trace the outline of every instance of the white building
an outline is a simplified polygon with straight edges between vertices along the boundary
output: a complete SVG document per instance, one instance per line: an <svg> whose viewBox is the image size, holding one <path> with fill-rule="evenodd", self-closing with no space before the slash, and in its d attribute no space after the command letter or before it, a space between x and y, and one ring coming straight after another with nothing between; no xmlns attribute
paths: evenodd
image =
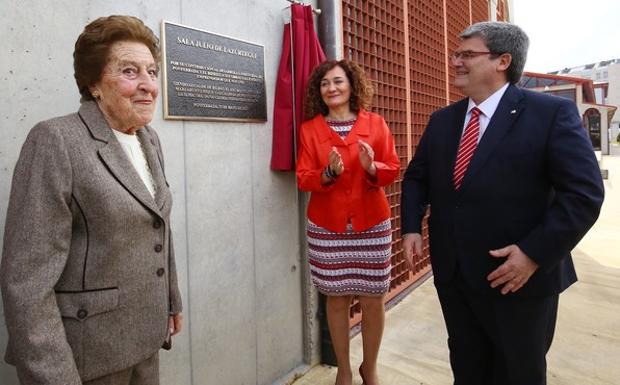
<svg viewBox="0 0 620 385"><path fill-rule="evenodd" d="M596 103L620 107L620 58L617 58L570 68L552 72L550 74L575 77L580 77L592 80L595 84L600 83L608 83L606 95L602 88L597 88L596 99ZM615 141L620 131L620 114L615 112L609 124L609 137L611 141Z"/></svg>
<svg viewBox="0 0 620 385"><path fill-rule="evenodd" d="M520 86L537 91L551 94L572 100L576 104L583 121L583 126L587 131L598 158L603 154L609 154L610 139L610 123L618 107L602 103L596 98L597 93L602 96L606 94L607 83L595 83L591 80L572 76L524 72L520 82Z"/></svg>

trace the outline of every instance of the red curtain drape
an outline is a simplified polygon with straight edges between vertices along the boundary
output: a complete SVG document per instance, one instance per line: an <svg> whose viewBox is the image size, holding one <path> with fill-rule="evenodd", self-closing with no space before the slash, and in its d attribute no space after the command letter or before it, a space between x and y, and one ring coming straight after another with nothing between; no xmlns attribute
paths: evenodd
<svg viewBox="0 0 620 385"><path fill-rule="evenodd" d="M324 60L325 56L315 32L311 5L292 4L291 9L291 23L285 25L283 36L283 45L276 85L274 106L271 169L282 171L294 170L296 154L295 153L297 133L303 121L303 98L308 80L313 69ZM294 75L293 73L292 64L294 64ZM295 86L293 91L293 78Z"/></svg>

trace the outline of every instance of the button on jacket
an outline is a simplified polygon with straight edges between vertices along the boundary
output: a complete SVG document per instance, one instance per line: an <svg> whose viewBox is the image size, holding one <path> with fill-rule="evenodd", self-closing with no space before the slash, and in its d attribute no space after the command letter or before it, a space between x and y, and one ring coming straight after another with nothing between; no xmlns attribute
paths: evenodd
<svg viewBox="0 0 620 385"><path fill-rule="evenodd" d="M318 225L331 231L344 232L349 221L352 225L354 231L363 231L391 217L390 210L383 188L394 181L398 175L400 166L399 160L395 150L393 138L382 116L360 109L356 121L348 135L343 140L327 123L322 115L318 115L312 119L303 123L300 135L300 147L297 164L297 174L298 186L301 190L311 192L307 213L308 219ZM333 146L341 155L344 165L344 171L334 182L325 185L321 184L321 175L328 165L328 156ZM374 160L377 172L373 178L363 169L359 160L359 139L371 145L375 153Z"/></svg>

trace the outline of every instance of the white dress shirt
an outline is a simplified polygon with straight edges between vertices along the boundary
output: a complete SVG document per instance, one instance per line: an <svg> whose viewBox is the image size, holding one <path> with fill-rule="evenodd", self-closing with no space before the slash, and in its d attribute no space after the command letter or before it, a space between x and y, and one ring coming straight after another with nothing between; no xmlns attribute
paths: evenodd
<svg viewBox="0 0 620 385"><path fill-rule="evenodd" d="M502 97L509 85L509 83L507 83L477 106L470 97L465 120L462 132L462 135L471 117L471 112L474 107L477 107L481 112L479 116L480 130L479 129L478 143L479 143L491 119L497 108Z"/></svg>

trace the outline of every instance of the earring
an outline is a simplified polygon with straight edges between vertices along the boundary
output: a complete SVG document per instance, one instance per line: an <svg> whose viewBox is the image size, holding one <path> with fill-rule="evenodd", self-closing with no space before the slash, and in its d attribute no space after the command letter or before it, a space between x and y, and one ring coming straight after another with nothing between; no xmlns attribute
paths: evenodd
<svg viewBox="0 0 620 385"><path fill-rule="evenodd" d="M96 99L100 99L101 97L101 93L99 89L97 89L91 92L92 97Z"/></svg>

